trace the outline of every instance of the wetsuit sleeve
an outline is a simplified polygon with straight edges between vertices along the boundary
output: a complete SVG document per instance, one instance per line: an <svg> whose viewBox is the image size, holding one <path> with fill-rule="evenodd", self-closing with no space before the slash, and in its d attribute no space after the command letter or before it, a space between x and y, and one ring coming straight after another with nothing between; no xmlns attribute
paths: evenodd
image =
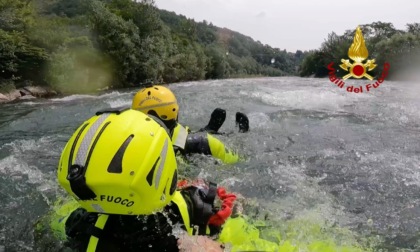
<svg viewBox="0 0 420 252"><path fill-rule="evenodd" d="M186 140L184 151L185 151L185 154L198 153L200 154L211 155L216 158L221 160L223 162L229 164L235 163L240 159L237 153L231 150L224 145L220 140L213 136L207 133L203 132L199 132L197 133L193 133L189 134Z"/></svg>

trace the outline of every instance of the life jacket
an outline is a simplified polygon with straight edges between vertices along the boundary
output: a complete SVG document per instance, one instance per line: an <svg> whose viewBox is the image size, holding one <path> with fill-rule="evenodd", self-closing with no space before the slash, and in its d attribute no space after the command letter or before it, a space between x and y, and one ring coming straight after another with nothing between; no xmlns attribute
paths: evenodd
<svg viewBox="0 0 420 252"><path fill-rule="evenodd" d="M105 214L100 214L98 217L97 221L95 223L94 228L98 233L97 235L93 234L90 237L87 249L86 251L89 252L95 252L99 241L100 232L104 229L106 223L109 217L109 215Z"/></svg>
<svg viewBox="0 0 420 252"><path fill-rule="evenodd" d="M188 134L188 127L185 127L178 123L177 124L177 125L172 132L171 137L172 142L173 146L175 146L181 149L184 149L185 147L186 141Z"/></svg>

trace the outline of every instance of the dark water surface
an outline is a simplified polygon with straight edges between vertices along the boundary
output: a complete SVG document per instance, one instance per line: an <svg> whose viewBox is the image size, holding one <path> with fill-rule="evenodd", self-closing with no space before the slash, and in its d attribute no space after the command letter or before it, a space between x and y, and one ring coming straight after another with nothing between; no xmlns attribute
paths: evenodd
<svg viewBox="0 0 420 252"><path fill-rule="evenodd" d="M252 211L256 218L267 218L277 225L278 231L284 233L286 223L300 225L300 230L308 223L317 223L325 230L342 230L327 234L340 245L353 239L377 251L420 251L420 84L385 81L379 88L361 94L349 93L335 86L326 79L290 78L239 79L182 83L171 86L180 103L180 122L197 130L206 124L213 109L219 107L227 109L227 119L221 130L230 134L218 137L231 146L235 146L244 157L243 161L233 165L224 165L206 157L196 156L188 169L191 176L197 176L214 180L243 195L255 206ZM56 183L56 169L61 150L75 129L98 110L125 105L129 106L136 90L122 90L100 95L79 95L47 100L34 100L11 104L0 104L0 206L0 251L57 251L60 244L52 241L51 237L34 231L41 216L46 215L56 199L65 194ZM234 120L236 111L241 111L249 115L251 131L245 134L237 133ZM288 238L300 241L309 239L294 229L293 234L288 233ZM346 81L346 85L366 84L360 81Z"/></svg>

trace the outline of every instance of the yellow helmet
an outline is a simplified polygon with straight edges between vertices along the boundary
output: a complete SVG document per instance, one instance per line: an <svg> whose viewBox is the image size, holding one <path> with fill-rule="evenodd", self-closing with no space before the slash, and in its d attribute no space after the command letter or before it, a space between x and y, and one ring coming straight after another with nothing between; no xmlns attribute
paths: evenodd
<svg viewBox="0 0 420 252"><path fill-rule="evenodd" d="M79 201L82 207L91 212L132 215L150 214L161 209L170 202L176 189L177 173L176 161L170 137L164 125L141 112L133 110L117 111L99 112L80 126L67 143L62 153L58 169L58 179L61 186Z"/></svg>
<svg viewBox="0 0 420 252"><path fill-rule="evenodd" d="M178 117L179 107L175 96L172 91L167 88L163 86L157 85L153 86L144 88L137 92L134 97L132 103L132 109L138 110L144 113L153 115L158 117L165 122L166 125L172 130L172 124L176 122Z"/></svg>

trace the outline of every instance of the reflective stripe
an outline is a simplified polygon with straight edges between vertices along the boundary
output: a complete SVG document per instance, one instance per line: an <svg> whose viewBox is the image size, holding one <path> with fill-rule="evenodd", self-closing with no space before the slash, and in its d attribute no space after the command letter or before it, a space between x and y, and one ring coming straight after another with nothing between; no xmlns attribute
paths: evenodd
<svg viewBox="0 0 420 252"><path fill-rule="evenodd" d="M174 146L177 146L183 149L185 148L185 145L188 134L188 130L178 123L174 130L172 137L172 142Z"/></svg>
<svg viewBox="0 0 420 252"><path fill-rule="evenodd" d="M82 142L78 150L74 164L84 166L88 152L88 150L93 138L97 131L100 125L108 118L109 114L102 114L94 123L89 129L85 136L83 137Z"/></svg>
<svg viewBox="0 0 420 252"><path fill-rule="evenodd" d="M154 108L162 107L174 104L176 104L176 102L171 102L167 103L161 103L154 105L142 107L137 109L138 110L143 111ZM140 102L139 105L140 107L141 105L144 101L144 100Z"/></svg>
<svg viewBox="0 0 420 252"><path fill-rule="evenodd" d="M187 205L183 197L179 191L176 191L172 200L172 202L176 204L181 214L186 230L189 235L193 235L193 230L191 227L189 215Z"/></svg>
<svg viewBox="0 0 420 252"><path fill-rule="evenodd" d="M160 155L160 164L158 170L156 174L155 181L155 188L158 189L161 177L162 172L165 164L167 152L168 150L168 140L166 139Z"/></svg>
<svg viewBox="0 0 420 252"><path fill-rule="evenodd" d="M72 166L74 152L76 147L76 145L78 141L80 136L84 130L89 124L90 123L87 123L83 125L77 134L76 138L75 139L72 144L72 145L68 162L68 171L69 171L71 166Z"/></svg>
<svg viewBox="0 0 420 252"><path fill-rule="evenodd" d="M89 241L88 246L86 251L89 252L95 252L99 241L99 238L95 236L91 235ZM100 229L103 230L106 223L108 219L109 215L105 214L100 214L102 215L99 215L97 220L95 224L95 227Z"/></svg>

